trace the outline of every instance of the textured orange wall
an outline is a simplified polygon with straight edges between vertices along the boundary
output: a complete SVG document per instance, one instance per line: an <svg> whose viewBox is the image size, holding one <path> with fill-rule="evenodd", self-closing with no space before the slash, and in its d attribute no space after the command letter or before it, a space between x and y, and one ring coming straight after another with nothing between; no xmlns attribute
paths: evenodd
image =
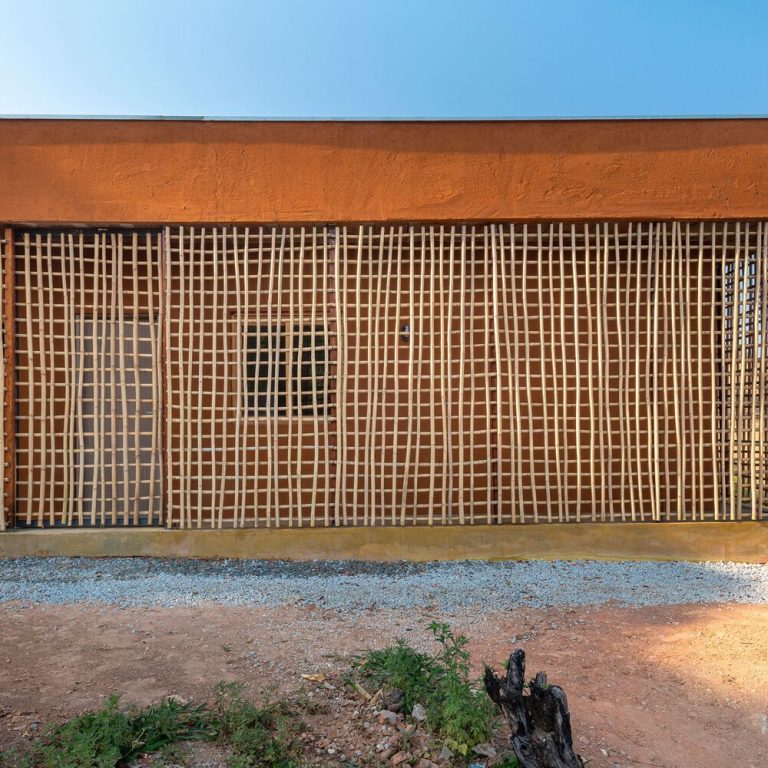
<svg viewBox="0 0 768 768"><path fill-rule="evenodd" d="M743 218L768 216L768 120L717 120L510 122L261 122L0 120L0 221L49 223L272 222L326 221L683 218Z"/></svg>

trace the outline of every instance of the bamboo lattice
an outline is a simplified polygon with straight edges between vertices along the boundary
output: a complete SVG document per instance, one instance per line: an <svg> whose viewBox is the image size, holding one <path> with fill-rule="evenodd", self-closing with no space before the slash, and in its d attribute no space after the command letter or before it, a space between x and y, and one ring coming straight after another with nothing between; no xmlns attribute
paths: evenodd
<svg viewBox="0 0 768 768"><path fill-rule="evenodd" d="M768 230L765 223L658 223L172 227L158 233L24 231L16 234L17 522L28 525L164 525L180 527L437 525L528 522L737 520L766 518L765 372Z"/></svg>

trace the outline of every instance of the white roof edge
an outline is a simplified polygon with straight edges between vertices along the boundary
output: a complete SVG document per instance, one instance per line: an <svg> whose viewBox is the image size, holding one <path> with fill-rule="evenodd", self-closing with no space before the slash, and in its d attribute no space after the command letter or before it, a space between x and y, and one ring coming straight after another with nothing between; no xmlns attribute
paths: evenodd
<svg viewBox="0 0 768 768"><path fill-rule="evenodd" d="M641 121L664 120L703 120L768 119L768 114L684 115L627 115L605 116L524 116L502 117L498 116L480 117L293 117L272 116L266 117L224 116L98 115L15 114L0 114L0 120L77 120L100 121L185 121L208 122L354 122L366 123L381 122L530 122L542 121L557 122L582 121Z"/></svg>

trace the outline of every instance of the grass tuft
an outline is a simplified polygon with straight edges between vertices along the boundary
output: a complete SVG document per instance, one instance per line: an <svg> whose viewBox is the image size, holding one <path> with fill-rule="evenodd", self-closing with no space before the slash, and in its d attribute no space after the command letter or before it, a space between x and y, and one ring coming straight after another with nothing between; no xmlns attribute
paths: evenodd
<svg viewBox="0 0 768 768"><path fill-rule="evenodd" d="M142 709L122 709L116 696L109 697L102 708L74 717L60 725L48 726L25 755L0 754L0 764L17 765L21 768L113 768L127 765L141 755L159 753L166 757L173 754L175 744L197 740L216 741L229 748L231 768L300 768L298 735L302 725L285 702L266 702L261 708L242 698L242 687L236 684L219 684L212 708L183 704L173 699Z"/></svg>

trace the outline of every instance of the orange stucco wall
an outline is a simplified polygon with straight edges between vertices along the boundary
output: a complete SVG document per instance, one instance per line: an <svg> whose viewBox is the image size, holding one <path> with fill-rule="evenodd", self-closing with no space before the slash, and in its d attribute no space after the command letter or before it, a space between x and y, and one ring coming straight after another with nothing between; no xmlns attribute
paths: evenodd
<svg viewBox="0 0 768 768"><path fill-rule="evenodd" d="M0 119L0 221L47 223L275 222L324 221L570 219L748 218L768 216L768 119L517 122L299 122L107 121Z"/></svg>

